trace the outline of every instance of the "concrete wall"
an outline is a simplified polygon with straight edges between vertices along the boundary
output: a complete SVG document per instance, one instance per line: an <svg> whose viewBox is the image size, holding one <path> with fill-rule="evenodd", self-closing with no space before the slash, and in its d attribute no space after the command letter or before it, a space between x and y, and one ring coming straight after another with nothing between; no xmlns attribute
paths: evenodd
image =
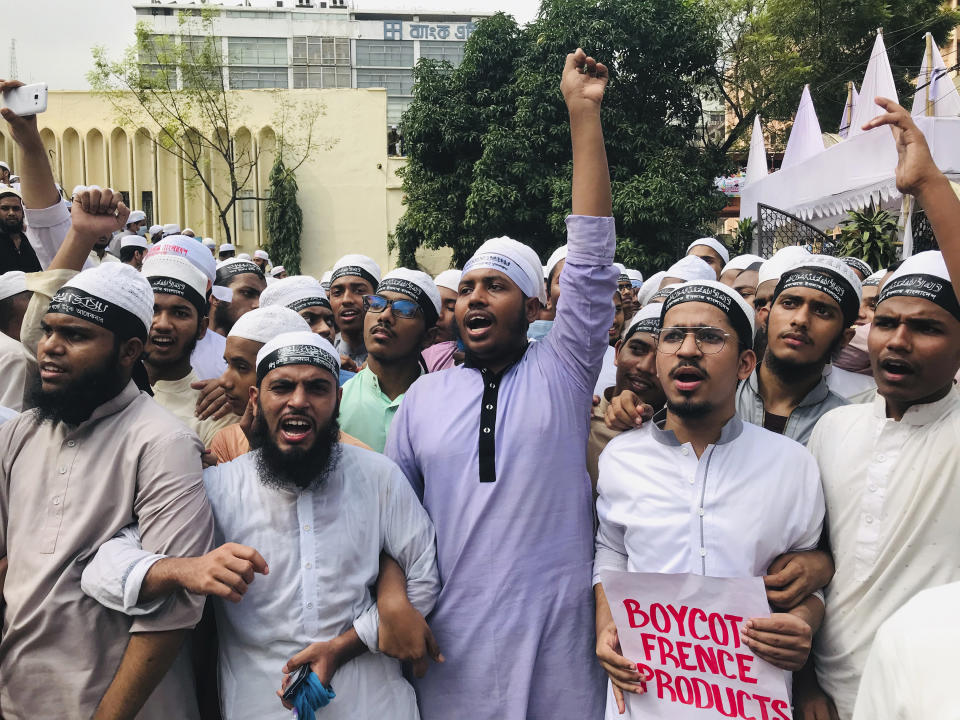
<svg viewBox="0 0 960 720"><path fill-rule="evenodd" d="M347 89L339 90L252 90L236 92L241 109L234 124L235 147L259 154L258 165L247 186L256 196L265 196L276 149L278 91L295 109L294 115L308 113L311 106L324 108L313 130L321 145L297 171L298 199L304 214L302 271L318 276L342 255L351 252L368 254L386 270L395 266L387 252L387 241L403 211L402 193L396 171L405 160L387 157L385 125L386 93L381 89ZM130 193L132 208L141 209L145 192L153 194L153 224L175 222L222 243L224 236L214 204L178 159L154 145L155 129L147 123L139 129L118 127L109 103L89 92L50 92L48 109L38 120L56 178L68 194L75 185L95 184ZM234 240L241 252L251 252L267 243L264 202L246 201L248 229L244 229L242 202L229 217ZM450 252L425 252L417 256L426 271L435 273L448 267ZM0 124L0 158L17 165L4 124ZM223 197L225 171L211 158L218 194Z"/></svg>

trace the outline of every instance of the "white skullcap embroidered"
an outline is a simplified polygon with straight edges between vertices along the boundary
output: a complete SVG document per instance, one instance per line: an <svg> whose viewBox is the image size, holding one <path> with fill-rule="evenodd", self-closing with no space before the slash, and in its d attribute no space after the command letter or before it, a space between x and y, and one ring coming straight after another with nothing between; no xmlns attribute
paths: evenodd
<svg viewBox="0 0 960 720"><path fill-rule="evenodd" d="M658 332L661 326L661 307L657 304L648 304L642 308L634 315L623 334L623 342L626 343L636 332L641 332L654 334Z"/></svg>
<svg viewBox="0 0 960 720"><path fill-rule="evenodd" d="M153 318L154 293L147 279L130 265L123 263L106 263L84 271L75 276L52 297L47 313L65 314L97 324L125 338L134 337L145 339Z"/></svg>
<svg viewBox="0 0 960 720"><path fill-rule="evenodd" d="M547 301L545 283L539 258L532 248L509 237L502 237L489 240L482 244L464 267L464 275L475 269L492 269L502 272L518 286L525 296L538 298L544 306Z"/></svg>
<svg viewBox="0 0 960 720"><path fill-rule="evenodd" d="M150 226L148 231L148 235L155 236L162 233L162 229L163 229L162 225L157 224Z"/></svg>
<svg viewBox="0 0 960 720"><path fill-rule="evenodd" d="M178 224L174 223L170 223L163 225L162 229L164 236L177 235L181 235L181 230Z"/></svg>
<svg viewBox="0 0 960 720"><path fill-rule="evenodd" d="M765 259L758 255L748 254L743 254L733 258L722 267L721 275L731 270L736 270L743 271L755 263L763 263Z"/></svg>
<svg viewBox="0 0 960 720"><path fill-rule="evenodd" d="M121 249L128 247L135 247L145 249L148 247L148 242L145 238L137 235L122 236L120 245Z"/></svg>
<svg viewBox="0 0 960 720"><path fill-rule="evenodd" d="M215 285L227 286L232 283L233 278L238 275L245 274L252 274L263 280L264 274L260 268L250 260L244 260L237 258L230 258L217 265L215 283Z"/></svg>
<svg viewBox="0 0 960 720"><path fill-rule="evenodd" d="M804 248L799 246L787 246L779 250L770 258L763 262L758 272L758 287L765 282L773 280L779 280L783 272L797 262L805 257L809 257L810 253Z"/></svg>
<svg viewBox="0 0 960 720"><path fill-rule="evenodd" d="M238 260L243 260L250 261L251 257L249 253L241 253L235 257Z"/></svg>
<svg viewBox="0 0 960 720"><path fill-rule="evenodd" d="M336 282L340 277L351 276L361 277L370 283L375 290L378 285L382 276L380 267L373 259L367 256L358 254L348 254L339 259L332 268L331 283Z"/></svg>
<svg viewBox="0 0 960 720"><path fill-rule="evenodd" d="M202 241L203 245L208 248L216 248L216 242L213 238L205 237Z"/></svg>
<svg viewBox="0 0 960 720"><path fill-rule="evenodd" d="M147 254L147 258L155 257L161 255L171 255L184 258L200 270L212 285L216 276L216 262L208 250L194 239L179 234L164 238L152 246Z"/></svg>
<svg viewBox="0 0 960 720"><path fill-rule="evenodd" d="M242 315L234 324L227 337L236 337L261 343L265 343L282 333L310 331L310 327L306 320L295 311L283 305L268 305L254 309Z"/></svg>
<svg viewBox="0 0 960 720"><path fill-rule="evenodd" d="M717 280L717 275L713 268L703 260L696 256L687 255L676 262L665 272L665 277L678 278L683 281L710 280Z"/></svg>
<svg viewBox="0 0 960 720"><path fill-rule="evenodd" d="M331 373L338 383L340 367L339 353L328 340L308 330L306 331L281 333L270 340L258 351L256 362L258 383L270 372L280 367L291 365L310 365L324 369Z"/></svg>
<svg viewBox="0 0 960 720"><path fill-rule="evenodd" d="M259 249L254 251L253 258L265 260L269 262L270 259L268 254L265 250Z"/></svg>
<svg viewBox="0 0 960 720"><path fill-rule="evenodd" d="M218 252L221 254L225 252L235 252L235 246L231 243L224 243L219 246Z"/></svg>
<svg viewBox="0 0 960 720"><path fill-rule="evenodd" d="M459 283L462 276L462 271L457 269L450 269L442 272L435 277L434 281L437 287L442 287L457 292L459 291Z"/></svg>
<svg viewBox="0 0 960 720"><path fill-rule="evenodd" d="M856 271L860 272L864 279L873 274L873 269L864 261L858 258L850 256L846 256L839 259Z"/></svg>
<svg viewBox="0 0 960 720"><path fill-rule="evenodd" d="M865 278L862 284L863 287L878 286L887 272L887 271L884 267Z"/></svg>
<svg viewBox="0 0 960 720"><path fill-rule="evenodd" d="M22 271L13 270L0 275L0 300L2 300L23 292L27 292L25 280L25 273Z"/></svg>
<svg viewBox="0 0 960 720"><path fill-rule="evenodd" d="M146 220L146 215L144 211L138 210L132 210L129 215L126 224L129 225L129 224Z"/></svg>
<svg viewBox="0 0 960 720"><path fill-rule="evenodd" d="M429 275L421 271L404 268L396 268L384 277L377 288L377 292L389 291L403 294L417 302L421 309L428 329L435 325L441 310L441 297L434 281Z"/></svg>
<svg viewBox="0 0 960 720"><path fill-rule="evenodd" d="M687 249L687 255L694 248L698 246L704 246L709 248L716 252L722 259L723 263L728 263L730 259L728 249L719 241L715 238L709 237L704 237L696 240L689 245Z"/></svg>
<svg viewBox="0 0 960 720"><path fill-rule="evenodd" d="M332 273L332 269L324 272L322 276L320 281L325 290L329 290L329 287L331 283Z"/></svg>
<svg viewBox="0 0 960 720"><path fill-rule="evenodd" d="M907 258L884 285L878 297L878 306L886 300L893 297L914 297L924 299L939 305L960 321L960 309L942 253L938 251L931 250L922 252Z"/></svg>
<svg viewBox="0 0 960 720"><path fill-rule="evenodd" d="M671 293L682 285L682 283L671 283L655 291L651 297L649 304L654 305L662 304Z"/></svg>
<svg viewBox="0 0 960 720"><path fill-rule="evenodd" d="M270 274L271 278L275 278L281 274L286 272L284 265L277 265L271 269Z"/></svg>
<svg viewBox="0 0 960 720"><path fill-rule="evenodd" d="M635 269L627 268L625 272L631 282L632 287L636 288L640 288L644 281L643 276L641 272Z"/></svg>
<svg viewBox="0 0 960 720"><path fill-rule="evenodd" d="M862 294L862 288L860 280L850 265L840 258L822 255L809 255L796 261L783 272L773 294L774 302L780 293L787 289L801 287L816 290L829 296L841 307L847 327L857 320Z"/></svg>
<svg viewBox="0 0 960 720"><path fill-rule="evenodd" d="M301 275L299 276L291 276L276 280L265 289L261 294L259 302L261 307L272 306L276 305L286 307L298 312L308 307L322 306L332 309L326 294L321 284L314 277Z"/></svg>
<svg viewBox="0 0 960 720"><path fill-rule="evenodd" d="M641 307L647 305L658 291L660 283L666 275L666 271L659 271L648 278L644 283L637 295L637 300Z"/></svg>
<svg viewBox="0 0 960 720"><path fill-rule="evenodd" d="M546 264L544 267L544 278L548 279L553 271L560 262L561 261L566 259L568 251L568 246L565 244L553 251Z"/></svg>
<svg viewBox="0 0 960 720"><path fill-rule="evenodd" d="M155 293L174 295L181 297L190 302L196 308L200 318L207 315L206 293L208 281L204 273L186 258L172 254L160 254L147 257L143 263L142 273L148 280Z"/></svg>
<svg viewBox="0 0 960 720"><path fill-rule="evenodd" d="M737 333L740 343L749 348L753 347L755 327L754 309L739 293L728 286L714 279L696 281L683 283L668 296L662 306L661 315L661 324L666 327L665 316L672 309L681 304L692 302L704 303L712 305L723 311L729 319L732 326Z"/></svg>

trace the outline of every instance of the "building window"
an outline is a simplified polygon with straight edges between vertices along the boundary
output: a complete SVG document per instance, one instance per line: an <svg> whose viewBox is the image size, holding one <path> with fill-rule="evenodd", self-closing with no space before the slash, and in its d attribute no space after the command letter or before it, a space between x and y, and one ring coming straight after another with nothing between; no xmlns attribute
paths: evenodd
<svg viewBox="0 0 960 720"><path fill-rule="evenodd" d="M414 63L414 41L398 41L356 40L356 65L371 67L412 67Z"/></svg>
<svg viewBox="0 0 960 720"><path fill-rule="evenodd" d="M255 228L255 206L256 202L253 198L254 194L254 190L241 190L239 194L241 215L241 231L253 231Z"/></svg>
<svg viewBox="0 0 960 720"><path fill-rule="evenodd" d="M402 39L402 21L386 20L384 23L384 39L389 41Z"/></svg>
<svg viewBox="0 0 960 720"><path fill-rule="evenodd" d="M293 66L294 89L346 88L351 88L351 73L349 67Z"/></svg>
<svg viewBox="0 0 960 720"><path fill-rule="evenodd" d="M293 36L293 52L292 65L350 65L350 40L345 38L333 38L309 36Z"/></svg>
<svg viewBox="0 0 960 720"><path fill-rule="evenodd" d="M461 42L420 41L420 57L449 62L456 67L463 61L465 43Z"/></svg>
<svg viewBox="0 0 960 720"><path fill-rule="evenodd" d="M288 73L285 67L270 68L256 67L231 67L229 71L229 85L231 89L288 88Z"/></svg>
<svg viewBox="0 0 960 720"><path fill-rule="evenodd" d="M387 69L383 70L363 69L357 69L357 88L386 88L388 95L412 95L413 89L413 70L397 70Z"/></svg>
<svg viewBox="0 0 960 720"><path fill-rule="evenodd" d="M399 125L402 115L412 102L412 98L394 97L388 97L386 113L388 125Z"/></svg>
<svg viewBox="0 0 960 720"><path fill-rule="evenodd" d="M231 37L228 42L229 60L230 65L261 66L273 66L286 65L288 61L287 54L287 38L243 38Z"/></svg>

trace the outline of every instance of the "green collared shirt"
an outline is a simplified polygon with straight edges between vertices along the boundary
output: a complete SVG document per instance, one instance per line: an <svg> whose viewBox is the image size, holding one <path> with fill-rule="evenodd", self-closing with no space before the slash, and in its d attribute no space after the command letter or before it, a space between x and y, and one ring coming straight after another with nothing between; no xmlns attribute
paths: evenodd
<svg viewBox="0 0 960 720"><path fill-rule="evenodd" d="M382 453L385 447L390 425L404 396L402 393L392 400L382 392L376 375L367 366L344 384L340 408L339 421L342 431L369 445L373 450Z"/></svg>

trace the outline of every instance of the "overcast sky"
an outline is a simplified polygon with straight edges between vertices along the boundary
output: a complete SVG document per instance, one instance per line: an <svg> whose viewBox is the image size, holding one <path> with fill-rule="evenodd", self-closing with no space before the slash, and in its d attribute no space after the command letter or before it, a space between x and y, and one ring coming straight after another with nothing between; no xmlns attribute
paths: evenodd
<svg viewBox="0 0 960 720"><path fill-rule="evenodd" d="M136 15L129 0L3 0L3 20L0 24L0 77L10 77L10 39L16 39L16 55L19 79L25 82L47 82L51 89L87 89L86 74L92 66L91 48L98 45L115 47L117 56L132 43ZM397 10L493 11L502 10L513 14L521 24L533 20L540 0L353 0L354 7L364 10L382 9ZM276 0L250 0L255 6L274 6ZM226 0L226 5L239 5L241 0ZM287 0L286 5L295 5L294 0Z"/></svg>

